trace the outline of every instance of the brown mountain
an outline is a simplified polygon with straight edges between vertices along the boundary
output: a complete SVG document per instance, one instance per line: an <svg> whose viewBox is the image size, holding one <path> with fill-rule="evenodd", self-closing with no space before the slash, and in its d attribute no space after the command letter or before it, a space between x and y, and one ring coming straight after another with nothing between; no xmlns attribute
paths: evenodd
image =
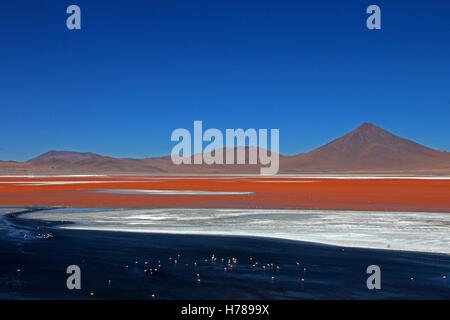
<svg viewBox="0 0 450 320"><path fill-rule="evenodd" d="M353 131L325 145L310 152L287 158L282 163L283 172L323 172L362 171L367 172L378 171L417 171L441 169L445 171L450 170L450 153L432 149L395 135L375 125L368 123L364 123Z"/></svg>
<svg viewBox="0 0 450 320"><path fill-rule="evenodd" d="M260 150L266 152L268 156L271 156L271 152L264 149L253 146L250 147L246 146L240 146L232 149L235 161L237 161L237 157L238 151L245 153L245 164L226 164L226 155L228 148L217 149L222 152L222 160L223 164L206 165L205 163L201 164L194 164L194 156L190 156L191 165L174 165L171 160L170 156L162 158L149 158L148 161L150 161L159 168L167 172L176 173L207 173L212 174L233 173L242 174L249 173L256 174L260 172L261 165L258 159L258 157ZM249 164L250 152L255 152L257 159L257 164ZM216 156L216 151L213 151L209 156ZM279 155L281 161L284 157L283 155ZM166 161L162 161L163 158Z"/></svg>
<svg viewBox="0 0 450 320"><path fill-rule="evenodd" d="M100 155L88 152L84 152L62 151L54 151L52 150L38 156L29 160L30 163L35 164L42 164L52 162L57 162L61 161L65 162L72 163L83 160L91 159L95 159L102 158Z"/></svg>
<svg viewBox="0 0 450 320"><path fill-rule="evenodd" d="M310 152L293 156L280 156L280 173L321 172L450 172L450 152L438 151L397 136L373 124L365 123L353 131L329 143ZM21 174L91 174L150 173L208 173L212 174L225 173L259 173L260 165L173 165L170 156L140 159L106 157L88 152L50 151L25 162L6 162L0 161L0 174L6 175ZM251 148L245 146L246 160L248 160L248 153Z"/></svg>

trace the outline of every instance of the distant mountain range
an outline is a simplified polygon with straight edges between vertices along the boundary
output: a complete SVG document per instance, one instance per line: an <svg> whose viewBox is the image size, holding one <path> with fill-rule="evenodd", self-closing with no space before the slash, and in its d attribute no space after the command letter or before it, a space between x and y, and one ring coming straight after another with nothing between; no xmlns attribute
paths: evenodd
<svg viewBox="0 0 450 320"><path fill-rule="evenodd" d="M379 127L369 123L364 123L353 131L327 144L307 153L290 156L280 155L280 173L292 173L355 172L394 172L398 173L407 172L450 172L450 153L429 148L409 140L397 136ZM50 151L25 162L0 161L0 175L29 174L117 174L188 173L259 173L260 165L173 165L170 156L139 159L107 157L87 152L57 151ZM248 157L249 147L238 147L245 148Z"/></svg>

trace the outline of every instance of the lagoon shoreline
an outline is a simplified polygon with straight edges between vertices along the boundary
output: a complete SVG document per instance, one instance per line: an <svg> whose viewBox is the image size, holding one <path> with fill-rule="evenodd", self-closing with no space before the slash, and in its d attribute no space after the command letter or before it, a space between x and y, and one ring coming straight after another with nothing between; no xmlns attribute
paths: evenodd
<svg viewBox="0 0 450 320"><path fill-rule="evenodd" d="M233 236L187 235L74 230L55 228L60 223L24 219L17 214L2 215L0 245L0 299L239 299L450 299L450 284L447 278L450 271L450 259L449 255L386 250L350 248L278 239ZM66 268L72 264L79 265L82 273L82 290L68 290L66 286ZM373 264L381 266L382 290L368 290L366 286L366 267ZM46 239L32 237L37 231L41 233L50 233L53 237ZM216 261L210 261L213 254ZM230 258L231 267L227 264Z"/></svg>

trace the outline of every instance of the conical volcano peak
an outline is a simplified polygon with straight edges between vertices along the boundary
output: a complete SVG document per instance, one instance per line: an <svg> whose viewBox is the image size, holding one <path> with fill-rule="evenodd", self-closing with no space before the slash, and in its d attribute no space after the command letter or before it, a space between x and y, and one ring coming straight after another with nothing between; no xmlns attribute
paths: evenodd
<svg viewBox="0 0 450 320"><path fill-rule="evenodd" d="M354 139L361 139L360 143L364 142L366 143L370 141L376 141L384 143L388 142L389 143L395 140L401 139L401 138L382 128L371 123L366 122L361 125L352 131L342 137L343 138L352 139L352 144L359 143Z"/></svg>
<svg viewBox="0 0 450 320"><path fill-rule="evenodd" d="M365 122L358 127L360 129L376 128L380 128L379 127L373 124L368 122Z"/></svg>
<svg viewBox="0 0 450 320"><path fill-rule="evenodd" d="M386 130L380 127L368 122L365 122L362 124L353 131L371 131L376 132L374 131L386 132Z"/></svg>
<svg viewBox="0 0 450 320"><path fill-rule="evenodd" d="M414 170L430 168L448 168L450 164L450 153L444 153L441 154L437 151L396 135L382 128L370 123L365 122L354 130L334 140L329 143L310 152L299 155L282 163L286 167L290 167L291 171L358 171L363 171L367 172L374 171Z"/></svg>

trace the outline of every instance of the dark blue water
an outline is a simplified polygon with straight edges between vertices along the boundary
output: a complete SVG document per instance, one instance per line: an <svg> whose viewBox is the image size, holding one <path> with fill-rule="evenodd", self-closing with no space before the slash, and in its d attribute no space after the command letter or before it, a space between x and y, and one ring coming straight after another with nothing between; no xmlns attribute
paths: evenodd
<svg viewBox="0 0 450 320"><path fill-rule="evenodd" d="M290 241L242 237L175 235L67 230L55 229L54 223L22 219L18 216L3 217L0 229L0 298L84 299L150 299L154 297L158 299L450 299L449 279L442 277L450 275L450 257L446 255L338 247ZM82 290L66 289L66 267L73 264L79 265L82 272ZM366 267L375 264L381 268L381 290L368 290L366 284ZM32 236L39 233L52 233L52 239L40 239ZM236 264L231 261L229 268L228 259L237 258ZM211 260L213 253L216 260ZM27 238L22 237L27 232Z"/></svg>

